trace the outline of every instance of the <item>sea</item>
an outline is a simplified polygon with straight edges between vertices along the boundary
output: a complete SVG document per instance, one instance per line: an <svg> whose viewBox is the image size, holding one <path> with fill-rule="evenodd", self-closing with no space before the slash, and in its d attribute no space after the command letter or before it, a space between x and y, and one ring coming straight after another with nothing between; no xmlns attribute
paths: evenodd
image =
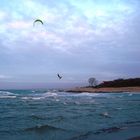
<svg viewBox="0 0 140 140"><path fill-rule="evenodd" d="M126 140L130 138L140 136L140 94L136 93L131 93L127 92L121 93L86 93L88 92L80 93L74 93L60 92L56 90L0 90L0 140Z"/></svg>

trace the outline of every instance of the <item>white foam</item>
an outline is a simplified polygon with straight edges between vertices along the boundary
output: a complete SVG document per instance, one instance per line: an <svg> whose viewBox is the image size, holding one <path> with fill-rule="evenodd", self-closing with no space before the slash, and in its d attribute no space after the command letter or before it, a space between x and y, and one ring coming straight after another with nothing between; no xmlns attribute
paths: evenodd
<svg viewBox="0 0 140 140"><path fill-rule="evenodd" d="M100 114L101 116L108 117L110 118L110 114L109 116L108 112L104 112Z"/></svg>
<svg viewBox="0 0 140 140"><path fill-rule="evenodd" d="M0 96L0 98L12 98L10 99L15 98L17 97L15 96L11 96L5 95L3 96L4 95Z"/></svg>
<svg viewBox="0 0 140 140"><path fill-rule="evenodd" d="M30 96L21 97L21 99L26 100L39 100L44 99L48 97L52 97L56 99L57 95L57 93L50 92L46 92L46 93L39 94L35 94Z"/></svg>
<svg viewBox="0 0 140 140"><path fill-rule="evenodd" d="M59 99L55 99L56 103L57 102L61 101Z"/></svg>
<svg viewBox="0 0 140 140"><path fill-rule="evenodd" d="M80 105L80 102L77 101L73 102L77 105Z"/></svg>
<svg viewBox="0 0 140 140"><path fill-rule="evenodd" d="M50 97L57 96L59 94L52 92L47 92L42 95L45 97Z"/></svg>
<svg viewBox="0 0 140 140"><path fill-rule="evenodd" d="M21 99L26 100L38 100L46 98L44 97L33 97L29 96L31 97L21 97Z"/></svg>
<svg viewBox="0 0 140 140"><path fill-rule="evenodd" d="M37 92L33 90L30 92L34 93Z"/></svg>
<svg viewBox="0 0 140 140"><path fill-rule="evenodd" d="M67 105L67 103L65 102L62 103L65 105Z"/></svg>
<svg viewBox="0 0 140 140"><path fill-rule="evenodd" d="M35 100L45 99L43 98L45 97L33 97L30 99Z"/></svg>
<svg viewBox="0 0 140 140"><path fill-rule="evenodd" d="M119 107L115 109L120 110L123 108Z"/></svg>
<svg viewBox="0 0 140 140"><path fill-rule="evenodd" d="M129 92L128 96L132 96L134 94L130 93Z"/></svg>
<svg viewBox="0 0 140 140"><path fill-rule="evenodd" d="M30 97L21 97L21 99L26 100L30 99Z"/></svg>
<svg viewBox="0 0 140 140"><path fill-rule="evenodd" d="M81 92L83 93L73 94L75 96L84 96L97 97L105 97L109 95L107 93L103 94L105 93L93 93L85 92Z"/></svg>
<svg viewBox="0 0 140 140"><path fill-rule="evenodd" d="M124 95L121 95L117 97L121 98L124 97L122 96Z"/></svg>
<svg viewBox="0 0 140 140"><path fill-rule="evenodd" d="M0 94L5 95L16 95L14 93L6 91L0 91Z"/></svg>

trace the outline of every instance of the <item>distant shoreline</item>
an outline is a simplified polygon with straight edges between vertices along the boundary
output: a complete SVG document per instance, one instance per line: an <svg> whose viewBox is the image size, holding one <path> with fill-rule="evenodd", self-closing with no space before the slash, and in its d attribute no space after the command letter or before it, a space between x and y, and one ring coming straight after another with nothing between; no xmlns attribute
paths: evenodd
<svg viewBox="0 0 140 140"><path fill-rule="evenodd" d="M71 92L80 93L84 92L95 93L113 93L111 92L115 93L128 92L135 92L140 93L140 87L109 87L99 88L85 87L78 87L71 89L65 91L67 92Z"/></svg>

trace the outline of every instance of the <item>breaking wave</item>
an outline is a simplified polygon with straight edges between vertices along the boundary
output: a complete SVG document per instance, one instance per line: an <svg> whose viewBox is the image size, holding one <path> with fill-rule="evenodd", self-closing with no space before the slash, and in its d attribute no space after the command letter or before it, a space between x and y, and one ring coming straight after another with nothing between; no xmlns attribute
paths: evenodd
<svg viewBox="0 0 140 140"><path fill-rule="evenodd" d="M4 99L5 98L12 98L10 99L16 98L16 94L8 91L0 91L0 98Z"/></svg>
<svg viewBox="0 0 140 140"><path fill-rule="evenodd" d="M15 96L7 96L9 95L5 96L3 95L1 96L0 94L0 98L4 99L5 98L9 98L13 99L17 97Z"/></svg>

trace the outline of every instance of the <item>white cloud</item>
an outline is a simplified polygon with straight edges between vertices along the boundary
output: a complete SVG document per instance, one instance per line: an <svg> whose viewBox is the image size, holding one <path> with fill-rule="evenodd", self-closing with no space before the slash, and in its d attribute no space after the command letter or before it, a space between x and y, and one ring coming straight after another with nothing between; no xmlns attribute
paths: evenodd
<svg viewBox="0 0 140 140"><path fill-rule="evenodd" d="M15 30L15 29L30 29L32 26L31 22L25 22L25 21L14 21L7 24L7 27L10 28L11 30ZM12 28L12 29L11 29Z"/></svg>
<svg viewBox="0 0 140 140"><path fill-rule="evenodd" d="M0 11L0 22L1 22L5 19L7 15L4 11Z"/></svg>
<svg viewBox="0 0 140 140"><path fill-rule="evenodd" d="M135 64L134 67L136 67L136 63L133 63L139 61L139 33L140 29L139 22L139 10L135 6L128 3L124 3L118 0L119 5L113 4L113 0L108 7L105 1L95 2L90 5L90 0L88 2L84 1L85 4L75 1L63 2L65 1L58 2L56 1L49 3L51 1L44 1L44 4L37 0L24 0L19 3L15 0L13 4L7 3L7 8L3 10L5 12L0 12L0 20L1 24L0 29L0 47L1 51L0 60L1 67L0 71L2 74L5 70L10 75L14 74L27 73L41 74L42 73L55 73L58 71L66 72L71 75L75 73L80 75L82 73L87 73L87 76L95 72L99 76L101 72L102 77L109 77L110 72L112 77L117 76L120 72L117 66L121 69L121 67ZM37 18L43 19L44 25L42 25L33 27L33 21ZM1 75L0 77L4 79L5 75ZM73 80L70 76L69 80ZM125 71L128 73L129 69ZM116 66L113 66L115 62ZM96 6L92 8L95 4Z"/></svg>

